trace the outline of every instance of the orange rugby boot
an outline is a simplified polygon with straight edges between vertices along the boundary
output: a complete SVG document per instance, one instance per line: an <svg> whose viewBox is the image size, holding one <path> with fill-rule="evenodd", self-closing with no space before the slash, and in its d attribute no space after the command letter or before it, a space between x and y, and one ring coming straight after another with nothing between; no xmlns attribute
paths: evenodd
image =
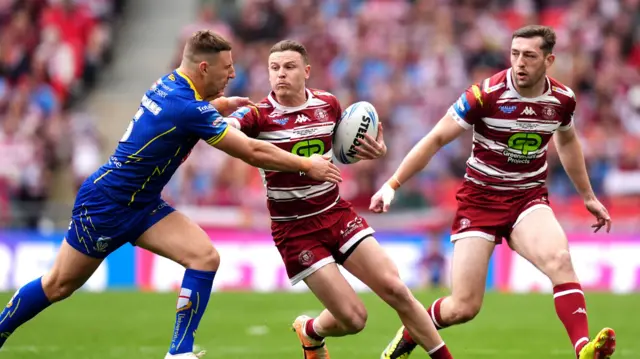
<svg viewBox="0 0 640 359"><path fill-rule="evenodd" d="M292 330L296 332L301 343L302 344L304 359L330 359L329 353L324 340L320 341L311 338L307 335L305 330L307 321L311 319L311 317L302 315L302 316L297 317L292 325Z"/></svg>

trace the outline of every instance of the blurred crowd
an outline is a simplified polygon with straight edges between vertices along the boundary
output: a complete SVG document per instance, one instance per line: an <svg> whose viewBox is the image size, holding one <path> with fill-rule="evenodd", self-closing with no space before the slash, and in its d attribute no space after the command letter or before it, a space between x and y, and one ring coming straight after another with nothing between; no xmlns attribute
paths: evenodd
<svg viewBox="0 0 640 359"><path fill-rule="evenodd" d="M53 172L62 164L74 164L81 160L87 152L83 143L70 141L77 133L90 134L96 133L91 117L73 110L83 97L95 84L101 69L109 61L112 48L113 24L118 18L124 4L122 0L0 0L0 227L8 224L35 227L51 190Z"/></svg>
<svg viewBox="0 0 640 359"><path fill-rule="evenodd" d="M555 51L557 58L550 75L571 87L577 95L578 105L575 122L581 134L589 170L596 193L611 198L638 198L640 190L640 1L636 0L348 0L248 0L237 2L222 0L204 1L197 20L182 31L172 66L177 66L185 38L198 29L209 27L232 40L237 78L230 82L227 95L248 96L257 102L269 93L267 62L269 48L280 39L289 38L301 41L310 53L312 69L308 86L333 92L345 107L359 99L374 103L382 122L389 151L385 159L341 167L345 180L341 187L343 196L361 207L366 207L372 194L389 177L412 146L431 129L467 86L509 66L509 49L512 31L531 22L553 26L559 36ZM257 170L201 144L172 181L165 194L174 204L219 205L240 205L249 208L264 207L264 190ZM418 208L451 204L455 199L453 194L464 172L465 162L471 151L471 130L462 137L445 147L419 176L405 185L397 196L397 207ZM550 153L549 186L554 199L576 198L573 188L552 147Z"/></svg>

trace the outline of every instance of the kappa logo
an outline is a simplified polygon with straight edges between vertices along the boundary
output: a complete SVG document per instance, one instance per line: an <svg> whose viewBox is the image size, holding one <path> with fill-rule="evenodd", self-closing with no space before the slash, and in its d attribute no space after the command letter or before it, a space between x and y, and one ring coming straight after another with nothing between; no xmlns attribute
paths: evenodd
<svg viewBox="0 0 640 359"><path fill-rule="evenodd" d="M305 115L303 114L299 114L301 115L298 115L295 122L296 124L301 123L305 123L309 121L311 121L311 119Z"/></svg>
<svg viewBox="0 0 640 359"><path fill-rule="evenodd" d="M587 315L586 309L581 307L579 308L571 314L582 314Z"/></svg>
<svg viewBox="0 0 640 359"><path fill-rule="evenodd" d="M536 116L537 115L535 111L529 106L526 106L524 110L521 112L521 116L522 115Z"/></svg>

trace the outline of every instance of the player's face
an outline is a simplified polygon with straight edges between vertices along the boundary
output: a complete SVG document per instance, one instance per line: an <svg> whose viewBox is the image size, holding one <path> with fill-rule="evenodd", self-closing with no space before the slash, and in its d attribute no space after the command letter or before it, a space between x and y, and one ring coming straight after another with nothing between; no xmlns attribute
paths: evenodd
<svg viewBox="0 0 640 359"><path fill-rule="evenodd" d="M269 78L272 89L277 97L288 96L293 96L300 93L304 93L306 80L309 78L310 70L310 65L305 65L304 61L300 53L293 51L285 51L271 53L268 60L269 70Z"/></svg>
<svg viewBox="0 0 640 359"><path fill-rule="evenodd" d="M511 49L511 63L513 72L512 74L516 83L519 88L530 88L544 80L547 68L551 66L554 60L554 54L545 54L540 48L543 40L541 37L527 38L517 37L513 39Z"/></svg>
<svg viewBox="0 0 640 359"><path fill-rule="evenodd" d="M204 94L201 94L203 98L212 99L222 96L229 80L235 78L235 70L234 70L232 57L230 51L223 51L211 57L210 61L200 63L200 70L204 80Z"/></svg>

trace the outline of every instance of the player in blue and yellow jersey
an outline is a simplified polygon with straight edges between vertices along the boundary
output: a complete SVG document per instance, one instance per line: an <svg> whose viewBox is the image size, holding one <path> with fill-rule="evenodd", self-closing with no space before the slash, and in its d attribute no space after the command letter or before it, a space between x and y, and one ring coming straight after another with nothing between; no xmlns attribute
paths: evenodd
<svg viewBox="0 0 640 359"><path fill-rule="evenodd" d="M235 77L229 42L211 31L199 31L192 36L185 46L182 62L179 68L156 82L143 96L140 106L115 151L106 164L87 179L78 192L68 232L61 246L54 264L49 272L19 289L0 315L0 347L16 329L53 303L68 297L84 284L108 255L128 242L177 262L186 268L177 303L176 321L167 358L199 358L203 353L193 354L194 335L207 305L216 271L219 265L219 255L202 229L162 200L160 192L197 142L201 140L252 165L271 170L297 172L317 180L340 182L339 170L322 156L300 157L266 142L250 139L237 130L228 127L223 117L239 107L251 103L245 98L223 98L222 94L229 80Z"/></svg>

